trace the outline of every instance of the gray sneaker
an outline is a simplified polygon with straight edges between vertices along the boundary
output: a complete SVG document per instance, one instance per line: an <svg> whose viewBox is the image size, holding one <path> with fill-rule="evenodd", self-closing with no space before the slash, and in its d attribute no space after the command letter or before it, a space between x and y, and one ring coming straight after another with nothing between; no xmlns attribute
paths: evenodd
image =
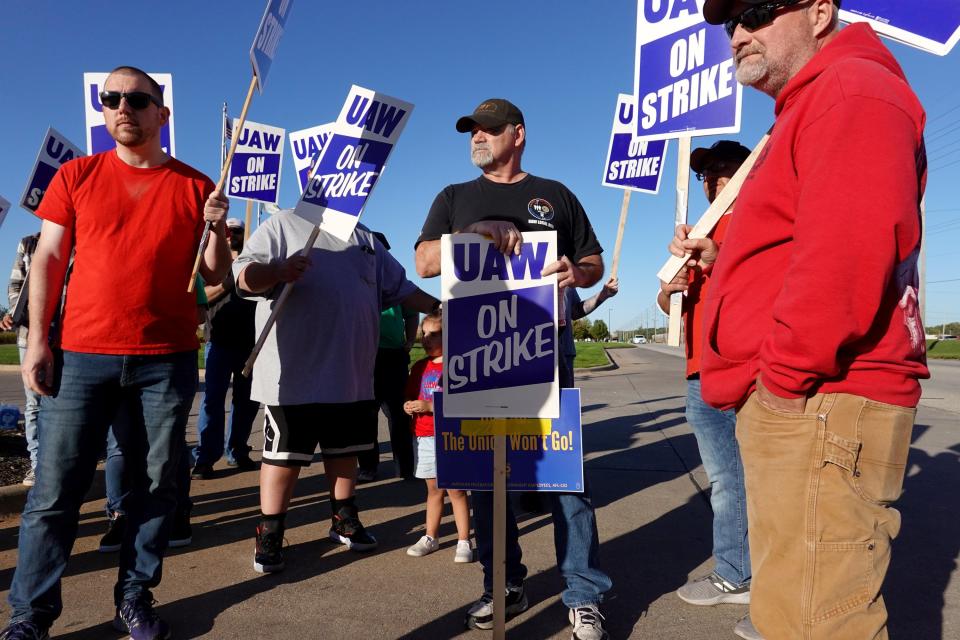
<svg viewBox="0 0 960 640"><path fill-rule="evenodd" d="M439 544L434 538L424 535L413 545L407 549L407 555L417 557L421 557L432 553L438 550Z"/></svg>
<svg viewBox="0 0 960 640"><path fill-rule="evenodd" d="M750 583L738 587L720 577L714 572L704 577L688 582L677 590L678 597L689 604L705 606L710 606L718 604L750 604Z"/></svg>
<svg viewBox="0 0 960 640"><path fill-rule="evenodd" d="M746 640L764 640L764 638L753 625L748 615L737 623L734 628L734 634L737 636Z"/></svg>
<svg viewBox="0 0 960 640"><path fill-rule="evenodd" d="M604 618L599 612L595 605L590 605L569 610L569 617L570 621L573 626L571 640L608 640L609 636L602 626L602 622Z"/></svg>

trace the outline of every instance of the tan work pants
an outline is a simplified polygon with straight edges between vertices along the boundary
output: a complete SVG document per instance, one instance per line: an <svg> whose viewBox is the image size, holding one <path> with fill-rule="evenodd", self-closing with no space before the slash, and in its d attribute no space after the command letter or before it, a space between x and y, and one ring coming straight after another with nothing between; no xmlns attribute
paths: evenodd
<svg viewBox="0 0 960 640"><path fill-rule="evenodd" d="M890 561L890 543L900 529L900 513L889 506L901 494L915 410L876 402L848 394L819 394L808 399L803 415L774 410L760 403L755 392L737 414L736 430L744 465L753 574L750 611L753 624L767 640L861 640L886 639L887 613L879 591Z"/></svg>

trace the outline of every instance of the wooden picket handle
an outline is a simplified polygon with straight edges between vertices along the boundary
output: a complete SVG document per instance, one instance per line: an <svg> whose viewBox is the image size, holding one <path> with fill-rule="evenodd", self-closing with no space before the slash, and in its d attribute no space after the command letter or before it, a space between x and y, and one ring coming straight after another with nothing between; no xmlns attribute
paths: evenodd
<svg viewBox="0 0 960 640"><path fill-rule="evenodd" d="M698 239L707 237L713 230L721 218L733 205L746 178L770 138L770 130L761 139L751 153L688 234L688 238ZM667 283L671 282L685 265L692 254L688 253L683 257L671 255L669 259L665 262L657 274L658 279Z"/></svg>
<svg viewBox="0 0 960 640"><path fill-rule="evenodd" d="M245 217L244 238L244 243L246 243L249 238L251 225L252 225L252 216L253 200L247 200L246 205Z"/></svg>
<svg viewBox="0 0 960 640"><path fill-rule="evenodd" d="M504 640L505 634L506 551L505 547L507 494L506 487L507 482L506 435L494 435L493 512L493 629L492 640Z"/></svg>
<svg viewBox="0 0 960 640"><path fill-rule="evenodd" d="M621 210L612 264L610 278L617 278L618 269L625 227L631 195L630 189L625 189L623 195Z"/></svg>
<svg viewBox="0 0 960 640"><path fill-rule="evenodd" d="M675 213L675 227L686 223L688 215L689 181L691 146L691 135L678 137L678 157L676 183L677 195ZM668 346L679 346L682 321L682 294L678 292L670 295L669 319L667 341Z"/></svg>
<svg viewBox="0 0 960 640"><path fill-rule="evenodd" d="M237 127L235 127L232 137L231 145L226 159L222 168L220 177L215 187L215 191L221 191L228 175L231 162L244 126L247 114L257 83L256 75L254 73L243 106ZM197 275L202 257L207 245L212 228L211 224L207 221L202 235L188 285L187 292L193 292Z"/></svg>

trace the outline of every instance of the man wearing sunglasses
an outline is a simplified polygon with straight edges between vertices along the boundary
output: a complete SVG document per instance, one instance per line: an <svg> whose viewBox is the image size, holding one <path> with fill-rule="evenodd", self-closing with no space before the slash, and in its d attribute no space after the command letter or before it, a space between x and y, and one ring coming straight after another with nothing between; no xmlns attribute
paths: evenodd
<svg viewBox="0 0 960 640"><path fill-rule="evenodd" d="M66 162L54 177L36 214L43 220L40 241L33 259L30 287L30 333L22 370L25 384L44 397L39 414L40 437L36 478L21 519L18 562L10 592L11 624L0 633L2 640L42 640L62 609L60 582L77 532L79 508L91 481L111 423L121 451L137 472L131 485L128 534L123 543L114 595L117 612L113 625L135 640L168 639L169 627L153 612L151 589L160 582L163 555L176 502L176 473L184 447L184 430L197 386L196 297L185 290L205 221L215 228L199 269L206 283L220 282L230 265L230 251L223 226L229 203L203 174L167 155L161 147L160 130L170 117L159 86L143 70L120 66L107 77L101 97L105 122L117 149ZM59 344L50 346L47 331L59 302L71 249L76 251L67 293ZM132 410L120 429L115 419L120 405Z"/></svg>
<svg viewBox="0 0 960 640"><path fill-rule="evenodd" d="M711 487L710 501L713 512L713 569L708 575L691 580L677 590L677 595L688 604L704 606L723 604L749 604L750 598L751 567L748 539L748 523L742 461L735 436L736 416L733 410L718 410L704 403L701 393L701 356L703 349L703 320L704 302L711 286L711 273L732 216L728 211L708 238L696 239L686 238L693 226L680 224L669 247L669 252L682 257L689 251L697 254L669 284L661 282L656 304L668 314L671 294L681 292L686 350L687 397L685 411L686 418L694 432L703 464ZM697 148L691 153L690 164L709 202L713 202L749 155L751 151L734 140L719 140L708 148Z"/></svg>
<svg viewBox="0 0 960 640"><path fill-rule="evenodd" d="M583 207L574 194L561 183L525 173L520 165L527 140L524 117L520 109L507 100L494 98L480 103L472 114L457 119L456 131L469 134L471 161L483 174L472 181L448 186L436 196L416 244L416 267L421 278L440 275L440 242L443 234L462 232L487 235L504 255L519 253L523 232L556 230L559 260L545 267L542 275L557 274L561 289L594 286L603 275L602 250ZM613 582L599 567L599 542L595 512L588 488L582 493L549 493L555 530L555 547L559 570L567 586L560 596L573 626L571 640L608 640L599 607ZM485 630L493 627L492 589L493 579L493 493L481 491L471 494L479 560L483 570L484 594L466 611L466 627ZM506 535L506 617L516 616L529 608L523 585L527 570L523 563L516 520L508 500ZM561 386L573 379L573 372L566 372L566 358L559 358ZM561 327L560 345L571 327Z"/></svg>
<svg viewBox="0 0 960 640"><path fill-rule="evenodd" d="M896 61L866 23L838 29L839 0L774 1L706 0L703 13L709 23L726 24L740 82L774 97L776 122L770 139L739 194L725 243L715 266L705 312L702 393L708 403L722 409L737 408L737 435L744 465L752 565L751 618L755 628L740 628L742 637L825 639L887 638L886 612L880 589L889 564L891 540L899 532L900 514L890 506L901 492L914 415L921 390L917 379L929 377L917 304L920 204L927 171L923 137L925 114Z"/></svg>

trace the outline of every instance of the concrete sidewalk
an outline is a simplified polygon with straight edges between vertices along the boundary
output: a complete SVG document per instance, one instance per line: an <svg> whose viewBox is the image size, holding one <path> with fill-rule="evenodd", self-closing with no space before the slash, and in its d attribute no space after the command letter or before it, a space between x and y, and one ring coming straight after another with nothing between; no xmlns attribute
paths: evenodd
<svg viewBox="0 0 960 640"><path fill-rule="evenodd" d="M159 612L172 624L175 638L306 637L315 638L410 639L483 638L484 633L462 631L463 610L482 592L479 564L454 565L455 531L449 509L442 528L441 551L425 558L410 558L404 550L423 533L423 484L388 479L361 486L357 495L364 522L381 543L373 554L356 554L328 542L329 500L320 464L304 472L288 518L286 572L264 577L253 572L253 531L259 509L256 473L236 474L224 468L216 479L194 482L194 544L168 554L163 583L155 592ZM710 571L710 511L695 441L684 419L683 359L642 347L609 351L620 368L577 376L582 389L586 466L598 512L602 563L616 585L604 610L612 638L733 639L732 627L747 610L746 606L695 607L684 604L672 592L689 578ZM901 510L905 517L886 588L892 638L960 638L960 589L956 564L960 549L960 520L954 510L960 470L960 413L921 405ZM63 585L65 609L54 630L54 637L78 640L121 637L109 628L117 556L96 553L96 546L105 526L100 499L82 508L79 537ZM540 513L519 516L531 609L508 624L508 637L520 639L569 638L569 624L558 594L562 586L556 566L550 517ZM16 559L17 517L0 520L0 589L8 590Z"/></svg>

